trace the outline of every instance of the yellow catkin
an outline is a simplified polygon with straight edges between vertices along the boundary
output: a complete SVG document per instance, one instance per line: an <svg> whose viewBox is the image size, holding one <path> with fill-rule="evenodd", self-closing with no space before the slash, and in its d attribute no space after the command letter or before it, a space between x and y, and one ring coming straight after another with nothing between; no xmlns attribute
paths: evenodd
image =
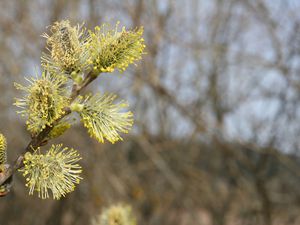
<svg viewBox="0 0 300 225"><path fill-rule="evenodd" d="M0 133L0 164L5 164L7 160L7 156L6 151L7 147L7 143L6 139L4 135Z"/></svg>
<svg viewBox="0 0 300 225"><path fill-rule="evenodd" d="M73 191L75 187L75 184L78 184L82 178L78 175L81 173L82 169L78 162L81 158L76 150L67 148L68 147L63 148L61 144L59 145L52 145L46 154L40 154L39 149L33 153L27 152L24 157L24 167L19 171L23 172L23 176L26 177L26 185L29 189L29 194L33 195L32 194L36 191L39 197L43 199L49 198L49 190L51 191L54 199L59 199L64 196L68 193Z"/></svg>
<svg viewBox="0 0 300 225"><path fill-rule="evenodd" d="M92 223L92 225L136 225L136 220L132 214L132 210L130 206L127 205L117 204L103 210L103 211Z"/></svg>
<svg viewBox="0 0 300 225"><path fill-rule="evenodd" d="M66 81L63 77L44 72L40 78L34 78L28 79L30 85L25 86L18 84L15 85L17 89L21 90L25 92L25 96L22 98L17 98L15 104L15 105L22 109L18 113L27 118L26 124L28 129L32 134L36 134L40 132L47 126L51 126L52 123L59 118L65 113L64 108L68 105L69 101L67 89L64 86Z"/></svg>
<svg viewBox="0 0 300 225"><path fill-rule="evenodd" d="M42 57L42 65L48 70L58 73L58 72L74 76L74 74L81 72L85 69L87 56L85 36L84 35L84 30L80 29L79 25L75 26L71 26L69 20L63 20L55 23L50 29L50 34L46 34L42 35L47 39L47 44L49 53L45 53Z"/></svg>
<svg viewBox="0 0 300 225"><path fill-rule="evenodd" d="M128 66L141 58L145 48L144 39L142 38L143 32L143 28L132 30L127 31L124 26L119 32L118 23L114 29L105 23L103 26L95 28L94 32L90 31L89 44L88 43L89 57L89 61L93 63L93 67L94 73L98 73L105 72L110 73L117 69L121 72L125 71Z"/></svg>
<svg viewBox="0 0 300 225"><path fill-rule="evenodd" d="M113 102L117 96L113 94L106 94L102 95L98 93L91 96L86 97L81 104L82 104L82 107L76 107L82 110L78 112L80 115L83 123L89 132L90 136L94 138L101 143L103 143L105 139L113 143L122 139L119 132L127 133L133 124L133 116L132 112L125 110L129 106L125 101L121 101L115 104Z"/></svg>

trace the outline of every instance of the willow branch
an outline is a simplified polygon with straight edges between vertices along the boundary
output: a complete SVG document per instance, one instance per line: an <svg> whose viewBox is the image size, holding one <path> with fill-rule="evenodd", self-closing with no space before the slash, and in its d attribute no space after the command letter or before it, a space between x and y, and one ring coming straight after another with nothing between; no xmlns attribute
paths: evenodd
<svg viewBox="0 0 300 225"><path fill-rule="evenodd" d="M26 152L31 152L35 149L42 146L47 144L46 138L56 124L62 119L71 113L71 111L69 107L68 107L64 109L65 113L59 118L50 125L52 126L46 126L46 128L36 136L33 137L27 146L24 150L22 154L19 155L12 165L8 164L6 164L6 170L1 174L0 179L0 185L6 184L11 182L12 181L12 177L17 170L23 167L23 162L24 156ZM72 89L70 97L71 101L69 102L72 103L84 88L97 78L97 75L96 75L91 72L88 72L83 81L80 85L78 85L74 83Z"/></svg>

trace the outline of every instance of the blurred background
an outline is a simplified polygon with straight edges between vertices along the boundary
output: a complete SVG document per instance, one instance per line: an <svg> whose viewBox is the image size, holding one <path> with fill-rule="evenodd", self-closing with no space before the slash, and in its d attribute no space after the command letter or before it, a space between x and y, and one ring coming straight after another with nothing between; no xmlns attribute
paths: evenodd
<svg viewBox="0 0 300 225"><path fill-rule="evenodd" d="M147 49L142 61L131 67L123 74L103 74L87 89L114 92L122 98L128 100L135 115L135 125L130 134L124 136L124 141L113 145L108 143L102 145L90 138L82 125L77 124L56 141L79 150L83 157L84 179L76 190L60 201L41 200L34 196L29 196L21 174L14 177L14 187L12 193L0 199L0 225L75 225L90 224L91 219L101 212L102 208L118 202L131 204L139 225L175 225L226 225L247 224L251 225L300 224L300 161L299 157L300 137L300 0L122 0L72 0L12 0L0 2L0 130L8 139L9 161L13 161L30 140L24 122L15 112L14 97L21 95L13 87L14 82L24 83L24 76L31 76L40 70L41 52L45 50L45 41L40 35L47 31L47 26L58 20L68 19L74 24L85 22L88 29L106 22L114 25L118 20L128 28L144 26Z"/></svg>

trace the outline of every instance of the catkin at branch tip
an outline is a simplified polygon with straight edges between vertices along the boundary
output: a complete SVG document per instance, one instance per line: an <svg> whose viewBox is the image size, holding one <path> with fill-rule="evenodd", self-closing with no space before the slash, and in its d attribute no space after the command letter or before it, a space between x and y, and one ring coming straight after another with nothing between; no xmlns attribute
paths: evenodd
<svg viewBox="0 0 300 225"><path fill-rule="evenodd" d="M94 32L90 31L90 36L87 44L87 48L89 52L89 58L88 63L92 65L95 74L103 72L113 72L116 68L121 72L125 71L129 65L140 59L144 51L145 47L144 40L142 37L143 33L143 28L132 30L126 30L124 26L119 32L118 26L118 22L115 28L111 28L109 25L105 24L100 27L96 27Z"/></svg>

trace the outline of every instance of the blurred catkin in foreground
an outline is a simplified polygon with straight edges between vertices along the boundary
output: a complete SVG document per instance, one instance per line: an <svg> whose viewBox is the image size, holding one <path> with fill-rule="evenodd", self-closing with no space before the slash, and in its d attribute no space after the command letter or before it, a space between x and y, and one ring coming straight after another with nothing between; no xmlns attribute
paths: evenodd
<svg viewBox="0 0 300 225"><path fill-rule="evenodd" d="M126 205L118 204L119 205L114 205L110 207L103 210L103 211L98 217L93 220L92 225L136 225L136 220L132 214L132 210L130 206Z"/></svg>

